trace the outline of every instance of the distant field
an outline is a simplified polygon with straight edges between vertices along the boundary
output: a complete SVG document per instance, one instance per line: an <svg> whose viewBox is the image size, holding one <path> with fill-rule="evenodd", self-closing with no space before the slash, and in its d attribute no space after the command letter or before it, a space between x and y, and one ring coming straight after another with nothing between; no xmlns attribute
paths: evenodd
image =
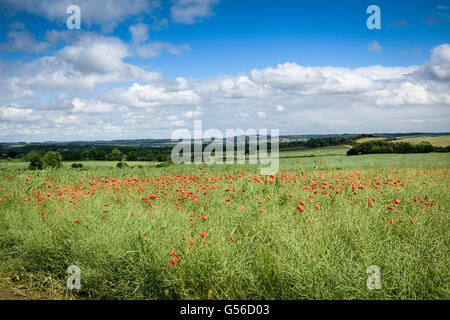
<svg viewBox="0 0 450 320"><path fill-rule="evenodd" d="M301 170L310 169L350 169L373 168L413 168L417 167L446 168L450 168L450 153L444 153L403 154L372 154L353 156L347 156L346 153L348 149L344 147L336 148L320 148L312 150L280 152L280 168L288 170L303 169Z"/></svg>
<svg viewBox="0 0 450 320"><path fill-rule="evenodd" d="M64 161L63 164L64 167L70 167L74 163L82 163L84 168L107 167L115 168L118 162L119 161ZM0 161L0 169L13 168L22 169L26 169L30 163L22 161ZM143 166L152 166L158 163L157 162L141 161L126 161L127 165L132 167L136 167L140 165Z"/></svg>
<svg viewBox="0 0 450 320"><path fill-rule="evenodd" d="M370 141L379 140L385 140L388 138L382 137L369 137L365 138L361 138L356 140L357 143L362 143Z"/></svg>
<svg viewBox="0 0 450 320"><path fill-rule="evenodd" d="M395 142L407 142L413 144L418 144L422 142L428 142L434 146L443 147L449 146L450 144L450 135L446 135L442 136L438 136L434 137L430 136L410 137L406 138L401 138L398 140L392 140ZM380 137L367 137L369 138L365 138L357 139L356 142L358 143L362 143L370 141L381 140L385 140L388 138Z"/></svg>
<svg viewBox="0 0 450 320"><path fill-rule="evenodd" d="M395 141L399 142L397 141L404 142L408 142L412 144L418 144L425 141L428 142L434 146L443 147L449 146L450 144L450 135L445 135L447 136L427 137L420 137L406 138L398 140Z"/></svg>
<svg viewBox="0 0 450 320"><path fill-rule="evenodd" d="M348 147L341 146L331 147L280 152L279 157L280 170L311 169L350 169L373 168L413 168L417 167L446 168L450 168L450 153L401 154L372 154L347 157ZM72 163L82 163L84 168L115 168L118 161L69 161L63 163L65 167L69 168ZM26 169L28 166L28 162L6 161L0 161L0 169ZM131 167L137 167L140 165L145 167L157 165L157 162L134 161L130 161L126 163ZM225 164L217 167L227 167ZM245 165L251 167L250 165Z"/></svg>

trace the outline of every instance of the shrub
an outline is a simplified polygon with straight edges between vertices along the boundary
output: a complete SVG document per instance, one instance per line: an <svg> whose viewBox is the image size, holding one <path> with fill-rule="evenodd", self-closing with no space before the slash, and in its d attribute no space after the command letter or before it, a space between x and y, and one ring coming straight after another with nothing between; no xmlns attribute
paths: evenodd
<svg viewBox="0 0 450 320"><path fill-rule="evenodd" d="M111 152L111 156L113 160L117 160L118 161L122 160L123 155L122 154L120 150L116 148L114 148Z"/></svg>
<svg viewBox="0 0 450 320"><path fill-rule="evenodd" d="M44 165L39 152L37 151L30 151L32 152L28 153L25 159L30 162L29 167L30 170L42 170L44 166Z"/></svg>
<svg viewBox="0 0 450 320"><path fill-rule="evenodd" d="M353 149L348 150L347 155L369 154L382 153L420 153L433 152L438 150L427 142L423 142L417 145L414 145L407 142L394 142L383 140L374 140L361 143L357 143L351 148Z"/></svg>
<svg viewBox="0 0 450 320"><path fill-rule="evenodd" d="M72 163L71 167L76 169L80 169L83 168L83 164L79 163Z"/></svg>
<svg viewBox="0 0 450 320"><path fill-rule="evenodd" d="M154 166L157 168L167 167L171 165L172 163L169 161L163 161L165 162L161 162Z"/></svg>
<svg viewBox="0 0 450 320"><path fill-rule="evenodd" d="M58 152L50 151L46 153L42 159L43 163L44 163L44 167L61 168L62 166L62 157L60 153Z"/></svg>
<svg viewBox="0 0 450 320"><path fill-rule="evenodd" d="M156 159L158 162L162 162L166 161L167 157L165 155L161 154L159 154Z"/></svg>
<svg viewBox="0 0 450 320"><path fill-rule="evenodd" d="M121 168L128 167L128 165L124 162L118 162L116 166L121 169Z"/></svg>
<svg viewBox="0 0 450 320"><path fill-rule="evenodd" d="M424 153L436 151L434 147L428 142L422 142L416 145L416 152L420 153Z"/></svg>

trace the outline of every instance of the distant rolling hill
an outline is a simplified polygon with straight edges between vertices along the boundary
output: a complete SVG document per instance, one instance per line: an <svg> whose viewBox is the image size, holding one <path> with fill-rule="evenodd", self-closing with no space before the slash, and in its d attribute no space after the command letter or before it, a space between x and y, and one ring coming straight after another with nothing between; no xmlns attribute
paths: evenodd
<svg viewBox="0 0 450 320"><path fill-rule="evenodd" d="M434 146L441 147L443 147L450 146L450 135L442 135L444 136L439 136L433 137L429 136L404 138L396 141L407 142L413 144L417 144L423 142L428 142Z"/></svg>

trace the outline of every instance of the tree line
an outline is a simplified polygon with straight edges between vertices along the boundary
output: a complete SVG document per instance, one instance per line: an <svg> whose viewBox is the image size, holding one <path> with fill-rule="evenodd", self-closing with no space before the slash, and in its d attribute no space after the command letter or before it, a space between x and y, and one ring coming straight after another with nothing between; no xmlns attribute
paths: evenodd
<svg viewBox="0 0 450 320"><path fill-rule="evenodd" d="M372 140L367 142L359 143L355 143L352 148L348 150L347 155L375 154L386 153L418 153L441 152L450 152L450 146L444 147L439 147L431 145L429 142L422 142L418 144L412 144L407 142L382 140Z"/></svg>
<svg viewBox="0 0 450 320"><path fill-rule="evenodd" d="M0 157L4 159L19 159L27 161L26 159L30 152L36 151L42 157L48 152L58 152L64 161L81 161L86 160L109 161L120 161L124 160L133 161L152 161L162 162L166 161L170 158L171 146L159 147L124 146L119 146L101 145L95 146L73 145L63 145L63 146L48 144L31 144L14 148L10 147L4 147L0 149Z"/></svg>

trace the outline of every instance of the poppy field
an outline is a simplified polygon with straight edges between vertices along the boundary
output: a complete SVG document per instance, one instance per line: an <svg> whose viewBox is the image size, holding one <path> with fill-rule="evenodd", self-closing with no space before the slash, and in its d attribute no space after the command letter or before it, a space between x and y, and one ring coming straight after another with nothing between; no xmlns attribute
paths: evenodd
<svg viewBox="0 0 450 320"><path fill-rule="evenodd" d="M450 178L447 159L443 167L330 169L292 168L294 164L283 166L276 175L262 176L256 168L249 165L172 166L161 168L130 168L120 169L100 168L33 171L9 169L0 172L0 254L2 272L18 279L28 279L36 290L51 292L62 298L89 299L449 299L449 263L450 259L449 200ZM81 289L69 290L66 285L67 269L72 264L81 269ZM367 268L372 265L379 266L381 273L381 289L367 288Z"/></svg>

